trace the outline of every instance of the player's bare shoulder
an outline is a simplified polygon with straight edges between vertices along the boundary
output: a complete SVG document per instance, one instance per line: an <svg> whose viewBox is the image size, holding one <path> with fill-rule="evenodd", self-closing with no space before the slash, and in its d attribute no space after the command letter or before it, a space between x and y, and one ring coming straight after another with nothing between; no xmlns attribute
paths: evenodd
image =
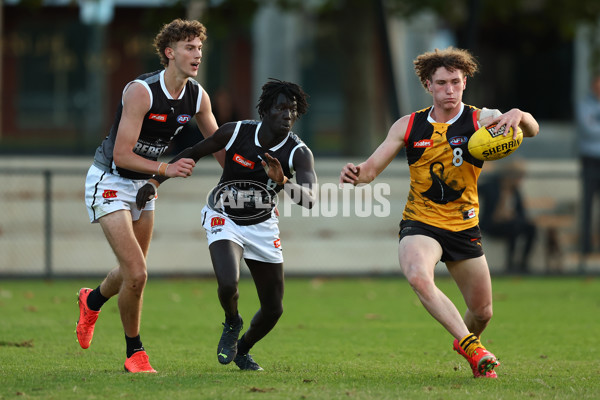
<svg viewBox="0 0 600 400"><path fill-rule="evenodd" d="M299 158L309 160L314 160L314 158L313 154L311 150L308 146L304 145L300 145L294 153L294 156L298 155Z"/></svg>
<svg viewBox="0 0 600 400"><path fill-rule="evenodd" d="M402 117L396 121L392 125L389 130L388 135L386 139L388 141L392 141L397 142L401 146L403 146L405 142L405 137L409 128L410 123L411 119L411 114Z"/></svg>
<svg viewBox="0 0 600 400"><path fill-rule="evenodd" d="M223 145L223 147L230 141L232 137L238 126L238 122L226 122L218 128L212 136L214 136L213 140Z"/></svg>
<svg viewBox="0 0 600 400"><path fill-rule="evenodd" d="M312 152L309 147L305 145L301 145L295 150L293 155L292 162L295 170L303 169L310 170L314 169L314 157Z"/></svg>
<svg viewBox="0 0 600 400"><path fill-rule="evenodd" d="M151 98L150 93L148 89L145 85L137 81L133 81L128 83L124 89L122 98L123 106L130 109L133 107L141 109L149 110L151 105Z"/></svg>

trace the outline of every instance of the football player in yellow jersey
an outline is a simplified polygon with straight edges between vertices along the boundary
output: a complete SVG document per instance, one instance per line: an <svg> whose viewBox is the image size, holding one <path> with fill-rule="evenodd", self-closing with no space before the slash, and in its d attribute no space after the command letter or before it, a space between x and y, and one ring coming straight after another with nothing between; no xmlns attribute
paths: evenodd
<svg viewBox="0 0 600 400"><path fill-rule="evenodd" d="M478 70L477 62L468 51L450 47L420 54L414 61L416 73L424 87L432 95L433 105L425 109L403 116L392 125L386 138L367 160L357 165L348 162L341 171L340 183L363 184L372 182L395 157L401 149L405 148L410 172L410 190L400 226L398 255L401 270L426 309L454 338L453 348L469 361L475 377L497 378L494 368L499 364L496 357L481 344L480 336L492 317L492 293L490 272L481 244L481 235L478 224L478 211L477 182L483 163L469 155L467 145L468 139L481 126L495 124L512 128L515 133L520 126L525 137L535 137L539 131L539 125L531 114L515 108L503 113L465 105L462 100L468 77L472 77ZM439 260L444 262L465 299L467 309L463 317L450 299L434 283L434 269Z"/></svg>

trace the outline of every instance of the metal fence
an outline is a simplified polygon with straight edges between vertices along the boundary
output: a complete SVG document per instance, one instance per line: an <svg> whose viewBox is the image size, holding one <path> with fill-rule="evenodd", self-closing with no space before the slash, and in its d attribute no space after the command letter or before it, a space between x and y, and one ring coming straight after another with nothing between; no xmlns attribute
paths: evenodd
<svg viewBox="0 0 600 400"><path fill-rule="evenodd" d="M75 168L34 168L24 169L0 168L0 185L3 189L0 195L0 277L42 277L46 278L97 275L104 275L117 262L98 224L90 224L84 201L84 186L87 169ZM181 215L182 204L190 204L189 211L200 209L204 201L201 192L204 186L217 183L214 175L196 171L195 176L186 181L186 185L168 182L169 190L165 191L163 204L166 214L172 217L170 221L163 222L157 212L155 235L157 241L181 241L182 236L201 238L200 224L186 224L186 217ZM192 264L185 268L178 264L177 252L164 250L164 254L174 255L173 261L165 262L161 274L177 274L192 270ZM211 271L206 268L194 269L201 275ZM191 247L199 247L197 242Z"/></svg>
<svg viewBox="0 0 600 400"><path fill-rule="evenodd" d="M54 273L56 246L65 239L65 233L72 230L70 216L78 214L76 208L82 208L83 195L82 172L71 169L6 169L0 169L0 180L2 188L0 211L0 275L5 276L25 276L52 277Z"/></svg>

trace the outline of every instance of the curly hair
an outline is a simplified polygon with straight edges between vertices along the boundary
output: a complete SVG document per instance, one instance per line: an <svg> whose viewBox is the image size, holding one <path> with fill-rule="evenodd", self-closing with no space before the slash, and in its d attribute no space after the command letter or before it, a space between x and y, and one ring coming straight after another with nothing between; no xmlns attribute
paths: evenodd
<svg viewBox="0 0 600 400"><path fill-rule="evenodd" d="M173 47L176 42L183 40L192 40L197 37L203 42L206 40L206 29L204 25L198 21L192 20L175 19L171 22L163 25L162 29L160 31L156 36L154 40L154 47L160 59L161 64L165 67L167 67L169 61L165 54L165 49L168 47Z"/></svg>
<svg viewBox="0 0 600 400"><path fill-rule="evenodd" d="M452 72L456 70L461 70L465 76L472 77L478 70L478 64L475 58L466 50L449 47L442 50L436 49L432 52L427 52L418 56L413 62L416 73L426 91L427 89L427 80L431 81L432 76L439 67L443 67Z"/></svg>
<svg viewBox="0 0 600 400"><path fill-rule="evenodd" d="M287 98L295 100L297 103L297 112L299 117L307 112L309 105L307 101L308 96L299 85L291 82L282 81L274 78L269 78L269 81L262 86L262 93L256 107L261 118L267 114L268 110L272 107L280 93L283 93Z"/></svg>

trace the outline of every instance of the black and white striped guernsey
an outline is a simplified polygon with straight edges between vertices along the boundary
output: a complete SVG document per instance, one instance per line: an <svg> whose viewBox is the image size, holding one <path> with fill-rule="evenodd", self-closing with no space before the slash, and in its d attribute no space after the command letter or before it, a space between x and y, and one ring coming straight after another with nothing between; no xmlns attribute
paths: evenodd
<svg viewBox="0 0 600 400"><path fill-rule="evenodd" d="M259 144L258 133L261 125L260 121L245 120L237 122L233 135L225 147L226 151L224 170L218 185L209 195L208 206L228 216L239 225L250 225L262 222L270 218L272 210L275 206L277 193L282 189L283 185L278 185L269 178L261 162L264 158L264 153L268 153L279 160L285 176L290 179L294 176L293 161L294 152L305 144L298 136L291 132L278 144L270 148L264 148Z"/></svg>
<svg viewBox="0 0 600 400"><path fill-rule="evenodd" d="M167 149L170 142L194 116L200 109L202 94L202 87L198 82L190 78L187 82L178 99L173 99L167 90L164 80L165 69L141 75L125 87L124 93L132 82L141 83L147 90L150 95L151 105L144 118L140 134L133 151L138 155L151 160L157 160ZM152 175L137 172L116 167L113 158L113 154L117 133L123 110L123 100L119 105L109 134L97 148L94 159L94 165L106 172L111 172L130 179L149 179Z"/></svg>

